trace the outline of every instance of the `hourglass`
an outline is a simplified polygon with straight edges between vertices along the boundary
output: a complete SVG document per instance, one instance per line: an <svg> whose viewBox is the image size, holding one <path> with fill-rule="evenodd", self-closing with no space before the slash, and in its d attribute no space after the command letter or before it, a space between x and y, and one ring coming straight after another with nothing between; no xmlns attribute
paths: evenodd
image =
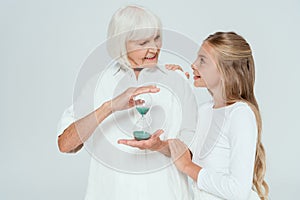
<svg viewBox="0 0 300 200"><path fill-rule="evenodd" d="M145 116L148 112L150 109L152 105L152 99L150 94L142 94L138 95L134 98L135 102L135 107L138 112L141 116L142 117L138 120L133 129L133 134L135 139L138 140L146 140L150 138L151 136L150 131L150 126L147 121L145 117Z"/></svg>

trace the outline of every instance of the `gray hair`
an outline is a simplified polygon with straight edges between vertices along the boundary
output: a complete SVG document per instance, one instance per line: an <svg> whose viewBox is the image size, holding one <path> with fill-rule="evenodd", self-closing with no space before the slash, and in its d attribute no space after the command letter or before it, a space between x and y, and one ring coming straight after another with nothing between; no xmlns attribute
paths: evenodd
<svg viewBox="0 0 300 200"><path fill-rule="evenodd" d="M135 6L131 5L119 9L112 17L109 26L107 36L107 49L110 56L117 61L123 66L129 68L130 64L127 57L126 43L130 40L139 40L148 38L162 32L161 31L162 27L160 19L154 14L146 9L139 6Z"/></svg>

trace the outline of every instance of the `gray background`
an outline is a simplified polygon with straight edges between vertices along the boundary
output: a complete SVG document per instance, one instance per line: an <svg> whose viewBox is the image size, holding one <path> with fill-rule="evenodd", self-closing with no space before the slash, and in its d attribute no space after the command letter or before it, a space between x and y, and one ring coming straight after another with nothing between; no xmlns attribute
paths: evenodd
<svg viewBox="0 0 300 200"><path fill-rule="evenodd" d="M83 199L86 187L89 165L89 154L85 151L72 155L59 153L56 142L56 127L63 110L72 102L73 87L82 62L96 46L105 40L108 23L116 9L129 3L136 3L150 9L162 19L164 27L175 30L200 43L209 34L219 30L233 30L244 36L253 47L257 71L256 93L260 106L263 119L263 140L267 155L267 180L271 188L270 199L289 199L296 198L300 184L298 170L300 166L299 155L299 107L300 97L298 88L300 67L298 63L300 39L300 2L295 0L277 1L228 1L160 1L156 0L148 1L71 1L5 0L0 0L0 85L1 97L0 132L1 136L0 155L0 199Z"/></svg>

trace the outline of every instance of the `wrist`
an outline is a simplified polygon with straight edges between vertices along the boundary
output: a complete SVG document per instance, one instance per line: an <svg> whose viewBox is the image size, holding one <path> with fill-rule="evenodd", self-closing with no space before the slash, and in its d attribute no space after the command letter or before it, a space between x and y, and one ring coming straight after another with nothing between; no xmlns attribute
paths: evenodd
<svg viewBox="0 0 300 200"><path fill-rule="evenodd" d="M163 154L168 157L169 157L171 156L169 147L168 142L169 141L161 141L161 143L157 149L158 149L157 151Z"/></svg>
<svg viewBox="0 0 300 200"><path fill-rule="evenodd" d="M104 119L111 114L112 114L113 110L112 111L111 101L106 101L108 102L104 102L95 112L95 114L97 118L98 123L99 123Z"/></svg>
<svg viewBox="0 0 300 200"><path fill-rule="evenodd" d="M156 150L158 151L164 148L165 145L164 142L165 141L159 140L159 144L157 145Z"/></svg>
<svg viewBox="0 0 300 200"><path fill-rule="evenodd" d="M160 140L160 144L158 148L158 151L165 150L168 148L168 142L163 140Z"/></svg>
<svg viewBox="0 0 300 200"><path fill-rule="evenodd" d="M192 170L193 166L193 164L191 160L190 162L186 163L182 170L181 171L186 174L187 174Z"/></svg>
<svg viewBox="0 0 300 200"><path fill-rule="evenodd" d="M112 104L112 100L108 100L110 101L106 101L103 105L103 109L105 110L105 113L110 114L114 113L113 112Z"/></svg>
<svg viewBox="0 0 300 200"><path fill-rule="evenodd" d="M198 175L200 171L202 168L196 164L191 161L187 164L186 164L182 171L182 172L190 177L195 181L197 181L198 177Z"/></svg>

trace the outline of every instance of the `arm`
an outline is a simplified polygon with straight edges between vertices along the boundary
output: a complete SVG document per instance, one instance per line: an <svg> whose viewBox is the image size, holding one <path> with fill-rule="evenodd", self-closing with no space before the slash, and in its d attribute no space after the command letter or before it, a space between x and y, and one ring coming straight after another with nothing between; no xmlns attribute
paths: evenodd
<svg viewBox="0 0 300 200"><path fill-rule="evenodd" d="M83 144L91 135L97 127L105 118L109 116L112 112L111 102L109 101L101 105L98 109L84 117L84 118L77 120L79 121L74 122L67 128L64 131L58 138L58 145L61 152L67 152L72 153L76 152L82 148Z"/></svg>
<svg viewBox="0 0 300 200"><path fill-rule="evenodd" d="M193 163L189 159L187 162L187 156L183 156L176 160L175 164L179 170L188 175L194 180L197 181L198 188L220 197L227 199L246 199L248 196L252 185L254 162L256 146L257 128L254 114L250 110L245 108L235 110L232 114L231 123L229 130L229 138L231 149L229 168L229 172L227 173L218 172L210 168L202 168ZM173 149L171 146L171 153L173 154Z"/></svg>
<svg viewBox="0 0 300 200"><path fill-rule="evenodd" d="M231 120L228 134L227 136L229 140L230 146L229 170L228 173L219 173L213 170L205 169L199 173L197 183L199 188L221 197L228 199L247 199L249 194L251 190L253 177L254 166L256 149L257 131L256 121L253 111L248 107L241 107L234 110L231 114Z"/></svg>
<svg viewBox="0 0 300 200"><path fill-rule="evenodd" d="M174 163L178 170L182 172L190 177L195 181L197 182L198 176L199 173L202 168L196 164L192 162L192 154L191 152L183 142L178 139L172 139L168 141L169 146L172 159L174 162Z"/></svg>
<svg viewBox="0 0 300 200"><path fill-rule="evenodd" d="M134 102L133 98L138 95L144 93L155 93L160 90L155 86L144 86L142 87L134 88L130 88L125 91L121 94L112 100L108 101L103 104L97 109L91 113L84 117L74 122L67 128L64 131L58 138L58 145L61 152L75 152L82 148L84 142L88 139L100 123L112 113L112 112L127 109L133 107L135 103L140 103L138 102Z"/></svg>

